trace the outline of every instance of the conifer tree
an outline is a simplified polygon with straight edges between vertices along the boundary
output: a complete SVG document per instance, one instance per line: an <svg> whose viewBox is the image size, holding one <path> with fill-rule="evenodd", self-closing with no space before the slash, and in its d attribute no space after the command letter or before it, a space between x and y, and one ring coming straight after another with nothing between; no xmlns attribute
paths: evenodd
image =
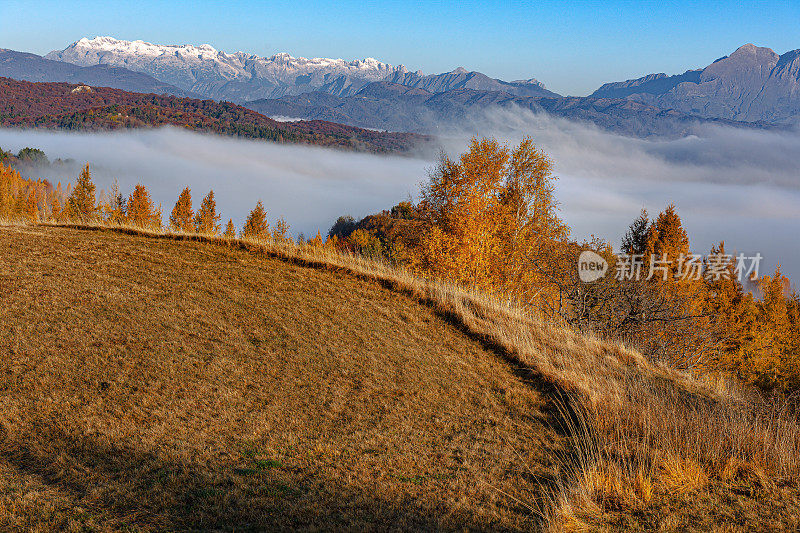
<svg viewBox="0 0 800 533"><path fill-rule="evenodd" d="M200 207L195 216L194 220L197 232L203 234L217 235L220 231L220 226L219 221L221 217L217 213L213 190L212 189L203 200Z"/></svg>
<svg viewBox="0 0 800 533"><path fill-rule="evenodd" d="M57 192L54 192L51 197L50 206L51 211L50 214L50 220L54 222L60 222L62 217L62 207L60 198Z"/></svg>
<svg viewBox="0 0 800 533"><path fill-rule="evenodd" d="M273 238L277 241L284 242L288 241L287 233L288 235L289 226L286 222L282 216L277 221L273 230Z"/></svg>
<svg viewBox="0 0 800 533"><path fill-rule="evenodd" d="M34 224L39 221L38 202L37 196L35 188L30 188L27 195L26 200L24 215L25 215L25 220L29 223Z"/></svg>
<svg viewBox="0 0 800 533"><path fill-rule="evenodd" d="M262 238L267 236L269 227L266 218L266 214L261 201L259 200L255 208L250 213L243 228L242 233L243 237L248 238Z"/></svg>
<svg viewBox="0 0 800 533"><path fill-rule="evenodd" d="M186 233L191 233L195 231L194 216L192 208L191 190L187 187L182 191L170 216L170 229L173 231L180 231Z"/></svg>
<svg viewBox="0 0 800 533"><path fill-rule="evenodd" d="M621 243L621 252L625 254L645 254L646 250L650 223L647 211L643 208L639 216L630 226Z"/></svg>
<svg viewBox="0 0 800 533"><path fill-rule="evenodd" d="M161 213L155 209L155 207L145 186L141 184L137 184L128 201L127 210L127 222L132 225L137 227L149 229L160 229L161 223Z"/></svg>
<svg viewBox="0 0 800 533"><path fill-rule="evenodd" d="M95 186L91 179L88 162L82 171L70 196L67 202L67 213L70 220L83 223L94 221L97 213L95 194Z"/></svg>
<svg viewBox="0 0 800 533"><path fill-rule="evenodd" d="M674 204L670 204L657 218L654 223L650 225L645 250L645 260L649 261L653 255L660 260L665 257L669 264L669 274L673 276L678 272L680 256L686 257L689 252L689 240L680 218L676 212Z"/></svg>
<svg viewBox="0 0 800 533"><path fill-rule="evenodd" d="M229 219L224 232L224 237L231 239L234 239L236 236L236 232L235 227L232 221L232 219Z"/></svg>

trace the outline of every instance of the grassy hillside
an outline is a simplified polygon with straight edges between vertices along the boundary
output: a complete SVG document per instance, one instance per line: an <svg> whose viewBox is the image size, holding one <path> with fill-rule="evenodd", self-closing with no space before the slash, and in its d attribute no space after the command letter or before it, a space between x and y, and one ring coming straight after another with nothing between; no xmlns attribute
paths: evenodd
<svg viewBox="0 0 800 533"><path fill-rule="evenodd" d="M504 362L430 309L377 284L339 272L311 269L225 247L165 241L101 231L0 227L1 352L4 358L0 379L0 529L73 527L155 529L342 528L530 528L534 519L530 509L553 470L550 451L559 439L545 424L545 397Z"/></svg>
<svg viewBox="0 0 800 533"><path fill-rule="evenodd" d="M653 364L626 347L578 335L457 288L422 282L378 264L307 248L126 232L38 226L0 227L0 529L148 530L375 529L524 530L794 530L800 523L797 460L800 438L793 415L753 401L743 392Z"/></svg>

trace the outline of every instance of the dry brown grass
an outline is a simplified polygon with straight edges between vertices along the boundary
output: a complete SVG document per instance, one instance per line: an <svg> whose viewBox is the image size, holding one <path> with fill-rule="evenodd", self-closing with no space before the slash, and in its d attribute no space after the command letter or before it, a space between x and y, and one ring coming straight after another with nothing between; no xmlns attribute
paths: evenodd
<svg viewBox="0 0 800 533"><path fill-rule="evenodd" d="M0 355L0 529L205 529L531 529L542 485L555 474L552 451L559 448L560 437L547 425L547 396L479 342L436 311L384 286L337 270L309 268L230 246L214 246L198 241L175 242L113 232L22 226L0 229L0 286L2 293Z"/></svg>
<svg viewBox="0 0 800 533"><path fill-rule="evenodd" d="M544 511L553 530L659 529L673 530L725 528L790 529L798 524L797 459L800 441L796 420L790 412L760 403L723 380L710 380L654 364L632 349L576 333L462 288L422 280L391 266L308 246L143 232L133 229L87 231L17 227L0 231L15 238L8 253L29 255L23 266L7 274L0 262L0 280L24 279L51 289L19 295L18 308L36 302L32 312L2 316L16 327L3 335L6 346L22 343L39 358L22 366L33 380L42 380L38 391L77 411L58 426L56 414L41 422L50 405L29 391L18 418L2 420L21 440L56 449L19 455L9 468L57 458L77 468L69 483L94 475L102 488L93 506L69 492L42 500L83 508L102 525L128 523L148 528L174 522L177 528L232 525L218 514L233 502L237 521L274 527L356 527L528 529L539 525L536 514ZM68 384L90 369L107 377L96 382L160 382L160 389L142 389L130 406L140 418L128 421L125 408L110 402L86 411L90 396L68 402ZM137 485L161 469L138 471L123 461L117 478L73 450L104 449L112 458L129 449L145 464L155 458L170 465L168 483L157 482L157 499ZM283 484L266 499L246 476L230 476L237 454L219 449L241 447L240 428L259 453L237 455L250 468L277 460L282 468L264 467ZM30 479L20 474L4 493L17 494L41 481L46 490L63 490L61 474L37 466ZM281 324L288 321L296 326L231 342L225 332L242 330L242 323ZM70 361L55 348L88 355L55 373L43 363ZM124 286L140 291L127 307L108 307ZM187 485L204 495L192 507L180 506ZM80 344L90 324L100 346ZM162 411L156 430L141 428L144 421ZM20 505L20 496L4 497L4 509ZM305 449L301 456L278 443L289 441ZM356 503L342 506L340 494L357 495ZM119 366L129 358L126 349L138 354L131 368ZM203 413L229 412L223 424ZM187 362L208 361L201 375ZM62 306L39 306L47 294ZM126 495L123 506L109 504L119 492ZM24 335L28 323L38 324L37 335ZM469 440L474 457L466 460L462 448ZM281 520L263 516L264 509L282 513ZM291 402L285 392L274 398L278 387L294 390ZM50 280L43 265L62 273ZM156 401L159 411L136 405ZM286 412L304 422L287 424ZM126 317L123 329L111 317ZM61 328L41 339L54 323ZM331 404L339 415L330 421ZM410 428L422 428L422 440Z"/></svg>

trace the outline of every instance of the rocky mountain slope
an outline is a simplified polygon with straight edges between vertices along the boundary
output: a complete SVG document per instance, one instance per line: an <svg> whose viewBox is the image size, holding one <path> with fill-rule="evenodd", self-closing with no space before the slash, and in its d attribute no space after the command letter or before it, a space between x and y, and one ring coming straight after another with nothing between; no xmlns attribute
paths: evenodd
<svg viewBox="0 0 800 533"><path fill-rule="evenodd" d="M535 79L507 82L462 68L438 75L429 75L370 59L349 62L341 59L308 59L279 54L266 58L242 52L227 54L207 45L164 46L140 41L122 41L107 36L77 41L61 51L50 52L47 58L86 67L106 65L142 73L174 86L215 99L235 101L267 115L335 121L354 126L387 130L433 133L479 115L490 109L516 106L538 112L544 111L560 117L587 120L614 132L639 136L676 136L692 133L696 125L708 122L753 127L790 127L800 122L800 49L780 56L770 49L747 44L703 69L691 70L679 75L653 74L638 79L605 84L588 97L562 97L549 91Z"/></svg>
<svg viewBox="0 0 800 533"><path fill-rule="evenodd" d="M537 97L520 97L505 92L461 89L435 93L388 82L377 82L368 85L351 97L341 97L319 92L249 102L244 105L265 115L308 120L327 120L361 127L395 131L408 131L427 134L446 133L449 128L469 127L477 122L490 121L497 110L544 112L556 117L587 121L607 130L621 134L640 137L663 136L674 137L693 133L697 127L706 124L716 124L746 127L770 127L765 124L741 123L729 120L702 117L623 98Z"/></svg>
<svg viewBox="0 0 800 533"><path fill-rule="evenodd" d="M623 98L663 108L668 108L704 117L711 117L750 122L761 121L785 124L797 123L800 119L800 50L794 50L781 55L768 48L757 47L752 44L746 44L730 55L716 61L704 69L688 71L680 75L652 74L638 79L605 84L590 96L600 98Z"/></svg>
<svg viewBox="0 0 800 533"><path fill-rule="evenodd" d="M83 66L108 65L145 73L166 82L210 98L239 102L319 91L340 96L353 95L369 83L384 80L437 92L460 88L488 90L504 90L513 94L533 96L555 96L534 79L508 83L460 68L440 75L425 75L420 72L411 72L402 65L393 66L371 58L353 61L338 59L317 58L309 59L282 53L265 58L243 52L228 53L214 49L211 45L160 45L139 41L125 41L106 36L92 39L83 38L60 51L52 51L46 58Z"/></svg>
<svg viewBox="0 0 800 533"><path fill-rule="evenodd" d="M198 95L158 80L146 74L129 70L124 68L106 65L96 65L83 67L59 61L49 60L35 54L4 49L0 49L0 76L20 80L36 82L63 82L115 88L133 92L163 94L186 97L197 97Z"/></svg>

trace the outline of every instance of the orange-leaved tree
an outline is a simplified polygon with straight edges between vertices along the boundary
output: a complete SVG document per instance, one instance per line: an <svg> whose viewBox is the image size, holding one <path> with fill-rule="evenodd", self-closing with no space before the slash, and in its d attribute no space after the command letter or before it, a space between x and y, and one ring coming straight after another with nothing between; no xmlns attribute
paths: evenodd
<svg viewBox="0 0 800 533"><path fill-rule="evenodd" d="M553 195L554 183L551 160L527 136L512 150L493 139L473 139L468 151L455 161L443 156L423 190L419 211L425 225L419 249L412 259L412 266L421 273L516 299L523 304L533 304L537 298L545 297L549 289L550 258L554 256L553 249L563 245L570 232L557 215L557 205Z"/></svg>
<svg viewBox="0 0 800 533"><path fill-rule="evenodd" d="M242 231L242 236L246 238L262 238L267 236L269 227L267 222L266 215L262 202L259 200L255 208L249 213Z"/></svg>
<svg viewBox="0 0 800 533"><path fill-rule="evenodd" d="M67 201L67 213L68 217L71 221L83 223L96 221L97 211L95 192L96 187L92 181L88 162L78 178L75 187L72 192Z"/></svg>
<svg viewBox="0 0 800 533"><path fill-rule="evenodd" d="M160 229L161 225L161 211L156 209L145 186L141 184L137 184L129 198L127 206L127 215L126 219L129 224L137 227L149 229Z"/></svg>
<svg viewBox="0 0 800 533"><path fill-rule="evenodd" d="M221 217L216 210L216 204L213 190L211 190L203 200L200 207L195 216L194 221L197 232L202 234L217 235L220 231L220 226L219 222Z"/></svg>
<svg viewBox="0 0 800 533"><path fill-rule="evenodd" d="M289 226L283 217L280 217L277 221L272 231L272 235L274 240L280 242L289 242L288 236Z"/></svg>
<svg viewBox="0 0 800 533"><path fill-rule="evenodd" d="M179 231L187 233L191 233L195 231L194 217L194 213L192 209L192 199L189 187L185 187L181 193L171 213L169 221L169 226L172 231Z"/></svg>
<svg viewBox="0 0 800 533"><path fill-rule="evenodd" d="M229 219L226 226L224 233L224 237L231 239L234 239L236 236L236 231L232 219Z"/></svg>

